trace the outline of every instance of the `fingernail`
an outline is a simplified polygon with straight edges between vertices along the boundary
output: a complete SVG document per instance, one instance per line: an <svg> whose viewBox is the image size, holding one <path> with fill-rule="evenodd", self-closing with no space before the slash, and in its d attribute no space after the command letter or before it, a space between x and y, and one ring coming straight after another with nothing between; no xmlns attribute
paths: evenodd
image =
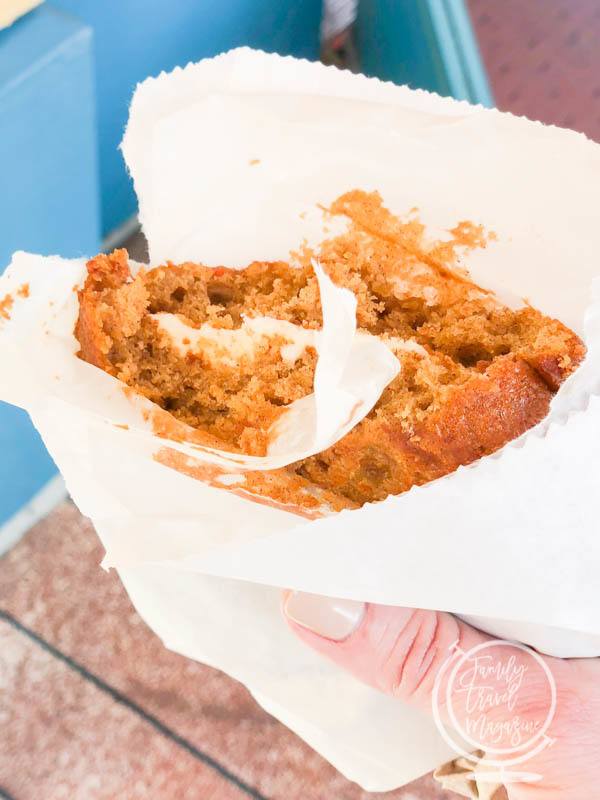
<svg viewBox="0 0 600 800"><path fill-rule="evenodd" d="M318 635L334 641L342 641L352 634L359 626L364 616L366 606L364 602L331 598L303 592L291 592L287 597L284 604L284 612L290 620Z"/></svg>

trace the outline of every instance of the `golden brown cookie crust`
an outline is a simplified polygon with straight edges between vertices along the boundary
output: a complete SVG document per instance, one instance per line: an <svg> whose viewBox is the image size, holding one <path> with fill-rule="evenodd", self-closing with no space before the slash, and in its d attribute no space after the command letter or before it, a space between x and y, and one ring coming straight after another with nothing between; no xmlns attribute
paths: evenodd
<svg viewBox="0 0 600 800"><path fill-rule="evenodd" d="M401 361L401 371L366 418L330 449L285 468L249 478L243 491L306 510L352 508L430 481L495 451L543 419L555 392L585 356L585 345L569 328L529 306L513 310L501 304L489 291L473 283L459 260L474 247L486 247L491 237L479 226L462 220L451 232L448 241L428 243L424 227L413 212L401 219L388 212L378 194L355 190L340 197L327 212L347 219L347 230L323 243L317 254L305 248L293 255L293 262L253 263L241 270L190 263L161 265L132 275L126 250L91 259L84 288L79 292L80 312L75 331L81 358L113 375L160 407L170 420L227 450L263 456L269 443L269 429L290 403L312 392L316 354L313 346L302 347L291 361L283 357L289 342L283 334L261 338L254 349L232 359L201 348L177 349L158 323L162 315L173 315L196 331L204 326L229 332L241 330L245 317L269 316L312 331L322 327L318 285L310 261L315 254L332 280L356 294L358 328L383 338ZM174 467L193 475L194 467L180 459Z"/></svg>

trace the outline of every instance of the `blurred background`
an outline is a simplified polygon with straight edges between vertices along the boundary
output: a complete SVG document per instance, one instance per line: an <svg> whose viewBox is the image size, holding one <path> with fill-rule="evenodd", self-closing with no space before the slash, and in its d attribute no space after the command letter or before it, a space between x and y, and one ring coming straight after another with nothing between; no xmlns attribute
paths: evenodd
<svg viewBox="0 0 600 800"><path fill-rule="evenodd" d="M118 148L134 86L145 77L243 45L326 63L581 131L600 142L600 0L196 0L0 0L0 272L17 249L76 258L124 244L142 261L145 243L138 232L135 195ZM63 482L24 412L0 404L0 798L31 800L118 798L271 798L275 800L357 799L371 797L343 779L317 755L257 706L245 690L222 674L168 652L136 616L116 577L97 568L103 554L90 526L67 500ZM384 797L396 800L450 799L428 777Z"/></svg>

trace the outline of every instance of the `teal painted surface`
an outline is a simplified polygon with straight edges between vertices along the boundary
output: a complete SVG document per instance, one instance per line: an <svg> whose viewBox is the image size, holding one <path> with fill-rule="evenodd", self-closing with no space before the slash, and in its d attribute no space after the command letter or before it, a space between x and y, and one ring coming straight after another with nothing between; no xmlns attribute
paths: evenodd
<svg viewBox="0 0 600 800"><path fill-rule="evenodd" d="M8 520L34 496L57 472L57 468L47 452L39 435L33 426L26 412L0 401L0 489L0 552L2 548L2 524Z"/></svg>
<svg viewBox="0 0 600 800"><path fill-rule="evenodd" d="M361 58L361 68L366 74L417 88L421 88L492 107L493 99L464 0L364 0L360 3L357 27L357 37Z"/></svg>
<svg viewBox="0 0 600 800"><path fill-rule="evenodd" d="M75 256L96 252L99 247L99 215L91 47L91 30L69 15L46 6L32 12L0 34L0 271L4 269L15 249ZM26 413L0 402L0 526L25 504L57 472Z"/></svg>
<svg viewBox="0 0 600 800"><path fill-rule="evenodd" d="M0 33L0 172L2 187L0 194L0 272L16 249L73 256L91 253L98 249L99 239L97 153L91 50L91 30L69 15L43 5Z"/></svg>
<svg viewBox="0 0 600 800"><path fill-rule="evenodd" d="M312 59L318 58L318 32L322 0L179 0L175 3L158 0L51 0L52 4L73 13L90 25L94 30L103 231L106 235L136 211L136 199L118 148L126 122L129 102L136 83L151 75L242 45Z"/></svg>

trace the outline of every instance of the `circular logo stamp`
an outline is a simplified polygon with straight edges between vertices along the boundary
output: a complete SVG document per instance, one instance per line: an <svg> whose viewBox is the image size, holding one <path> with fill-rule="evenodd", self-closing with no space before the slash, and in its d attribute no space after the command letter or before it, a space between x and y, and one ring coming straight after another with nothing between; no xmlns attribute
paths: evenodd
<svg viewBox="0 0 600 800"><path fill-rule="evenodd" d="M437 674L432 697L433 716L441 736L456 753L476 763L478 772L472 775L490 781L497 780L503 783L539 780L542 776L535 773L511 769L523 764L554 742L547 734L556 710L556 685L547 663L538 653L520 643L503 640L490 640L465 651L456 642L451 646L449 656ZM531 703L531 687L535 687L535 703Z"/></svg>

